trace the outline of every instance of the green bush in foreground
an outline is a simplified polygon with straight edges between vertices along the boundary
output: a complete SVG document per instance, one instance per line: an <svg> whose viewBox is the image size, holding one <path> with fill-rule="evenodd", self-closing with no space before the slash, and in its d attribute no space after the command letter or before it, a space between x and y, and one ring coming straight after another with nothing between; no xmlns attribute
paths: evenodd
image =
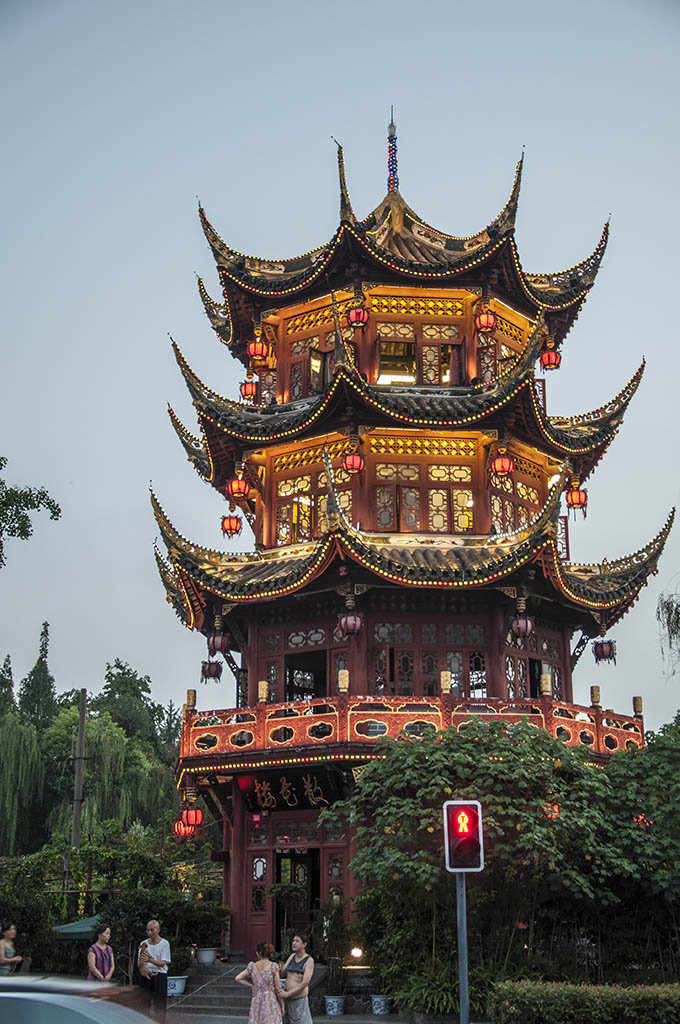
<svg viewBox="0 0 680 1024"><path fill-rule="evenodd" d="M680 984L636 987L575 985L564 983L551 983L528 981L497 983L491 1003L491 1018L495 1024L680 1024Z"/></svg>

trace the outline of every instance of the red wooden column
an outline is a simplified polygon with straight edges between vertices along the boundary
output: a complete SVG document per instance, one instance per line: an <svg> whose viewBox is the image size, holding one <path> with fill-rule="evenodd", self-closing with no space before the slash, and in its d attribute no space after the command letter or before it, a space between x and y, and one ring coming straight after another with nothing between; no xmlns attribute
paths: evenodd
<svg viewBox="0 0 680 1024"><path fill-rule="evenodd" d="M246 949L247 941L247 904L249 888L243 881L247 876L246 871L247 825L244 800L235 778L232 783L233 819L231 833L230 858L229 901L232 917L231 947L237 949Z"/></svg>
<svg viewBox="0 0 680 1024"><path fill-rule="evenodd" d="M504 660L505 635L504 628L504 613L501 605L497 604L491 609L490 618L489 641L487 649L487 696L499 699L505 699L507 695Z"/></svg>

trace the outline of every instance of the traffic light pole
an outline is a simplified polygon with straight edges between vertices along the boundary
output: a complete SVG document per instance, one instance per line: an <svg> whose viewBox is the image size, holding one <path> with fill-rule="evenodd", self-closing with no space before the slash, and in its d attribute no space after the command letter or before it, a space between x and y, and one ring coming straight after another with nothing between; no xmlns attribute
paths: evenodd
<svg viewBox="0 0 680 1024"><path fill-rule="evenodd" d="M468 958L467 939L466 886L465 873L456 871L457 901L457 929L458 951L459 992L460 1014L460 1024L469 1024Z"/></svg>

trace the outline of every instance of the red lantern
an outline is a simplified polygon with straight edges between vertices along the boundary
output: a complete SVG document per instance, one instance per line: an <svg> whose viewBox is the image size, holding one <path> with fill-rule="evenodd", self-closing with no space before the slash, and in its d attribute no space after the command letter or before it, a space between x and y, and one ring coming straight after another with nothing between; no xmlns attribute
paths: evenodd
<svg viewBox="0 0 680 1024"><path fill-rule="evenodd" d="M575 485L570 490L566 492L566 501L569 509L575 512L579 509L583 511L584 518L586 517L587 497L587 491Z"/></svg>
<svg viewBox="0 0 680 1024"><path fill-rule="evenodd" d="M187 841L194 836L194 828L191 826L184 823L181 819L177 819L173 824L173 831L175 835L177 845L182 837Z"/></svg>
<svg viewBox="0 0 680 1024"><path fill-rule="evenodd" d="M231 537L240 534L242 530L242 520L240 516L231 513L223 517L222 516L221 526L223 535Z"/></svg>
<svg viewBox="0 0 680 1024"><path fill-rule="evenodd" d="M369 318L369 312L362 306L357 306L349 309L347 313L347 319L350 326L355 329L364 328L368 322Z"/></svg>
<svg viewBox="0 0 680 1024"><path fill-rule="evenodd" d="M202 661L201 675L203 679L220 679L222 674L223 666L222 662L212 661Z"/></svg>
<svg viewBox="0 0 680 1024"><path fill-rule="evenodd" d="M603 661L612 662L616 663L616 644L614 640L598 640L593 642L592 649L596 663Z"/></svg>
<svg viewBox="0 0 680 1024"><path fill-rule="evenodd" d="M202 809L197 807L189 807L183 809L181 813L181 819L185 825L194 828L199 828L202 824L204 816Z"/></svg>
<svg viewBox="0 0 680 1024"><path fill-rule="evenodd" d="M361 616L357 613L352 611L348 611L340 615L338 621L341 631L347 636L357 635L361 630L363 625Z"/></svg>
<svg viewBox="0 0 680 1024"><path fill-rule="evenodd" d="M231 479L227 484L225 490L226 493L229 498L235 500L240 500L247 497L250 489L248 483L242 477L238 476Z"/></svg>
<svg viewBox="0 0 680 1024"><path fill-rule="evenodd" d="M250 379L248 379L240 384L240 393L243 399L251 402L255 397L257 393L257 381Z"/></svg>
<svg viewBox="0 0 680 1024"><path fill-rule="evenodd" d="M545 371L554 370L559 368L561 363L561 354L553 349L545 349L540 355L540 361L542 370Z"/></svg>
<svg viewBox="0 0 680 1024"><path fill-rule="evenodd" d="M226 654L229 650L229 643L228 638L221 634L210 635L208 639L208 649L210 657L214 657L217 653Z"/></svg>
<svg viewBox="0 0 680 1024"><path fill-rule="evenodd" d="M360 452L355 451L344 454L342 461L342 467L348 474L355 474L364 470L365 464L365 458Z"/></svg>
<svg viewBox="0 0 680 1024"><path fill-rule="evenodd" d="M513 636L517 638L525 638L534 632L534 624L532 618L525 616L518 616L511 622L511 631Z"/></svg>
<svg viewBox="0 0 680 1024"><path fill-rule="evenodd" d="M479 312L475 318L475 326L478 332L484 334L490 334L495 331L497 324L497 316L490 310L486 309Z"/></svg>
<svg viewBox="0 0 680 1024"><path fill-rule="evenodd" d="M259 337L249 342L247 350L249 358L255 361L262 361L266 359L269 353L269 347L266 341Z"/></svg>
<svg viewBox="0 0 680 1024"><path fill-rule="evenodd" d="M491 460L490 467L491 473L501 477L510 475L515 470L514 460L511 456L504 452L498 454Z"/></svg>

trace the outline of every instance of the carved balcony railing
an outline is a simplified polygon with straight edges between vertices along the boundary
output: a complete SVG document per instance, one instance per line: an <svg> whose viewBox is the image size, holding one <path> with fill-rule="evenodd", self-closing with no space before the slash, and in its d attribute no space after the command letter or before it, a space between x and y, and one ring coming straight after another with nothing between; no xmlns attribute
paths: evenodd
<svg viewBox="0 0 680 1024"><path fill-rule="evenodd" d="M461 730L473 719L488 721L502 719L510 722L525 721L548 732L572 747L584 746L596 756L606 756L618 750L644 746L644 730L641 716L620 715L594 706L588 707L563 702L546 697L516 700L402 697L361 697L344 695L286 704L259 703L249 708L209 711L185 708L180 747L180 766L186 769L193 764L225 768L252 767L272 761L278 763L360 759L366 756L366 748L382 737L395 737L402 732L417 737L427 732L455 728Z"/></svg>

